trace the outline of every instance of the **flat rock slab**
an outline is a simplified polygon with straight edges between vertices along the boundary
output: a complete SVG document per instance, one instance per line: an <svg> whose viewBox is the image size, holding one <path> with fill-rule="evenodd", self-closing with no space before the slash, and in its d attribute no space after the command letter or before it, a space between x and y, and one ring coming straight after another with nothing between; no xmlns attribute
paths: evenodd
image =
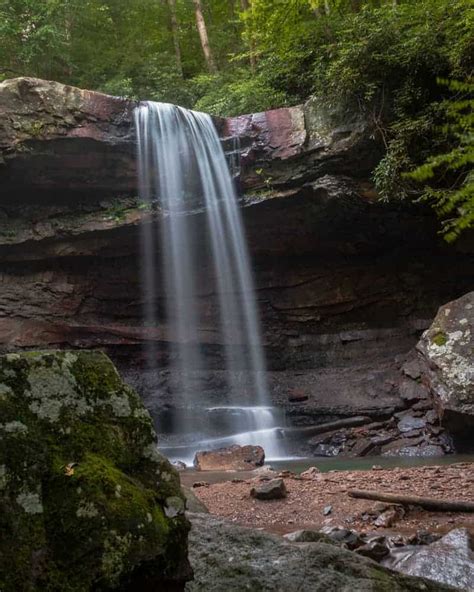
<svg viewBox="0 0 474 592"><path fill-rule="evenodd" d="M230 447L214 450L197 452L194 459L194 466L199 470L204 471L249 470L264 465L265 455L263 448L259 446L240 446L236 445Z"/></svg>
<svg viewBox="0 0 474 592"><path fill-rule="evenodd" d="M398 424L398 428L400 432L408 432L414 430L418 430L423 429L426 425L426 419L414 417L410 415L407 415L402 418Z"/></svg>
<svg viewBox="0 0 474 592"><path fill-rule="evenodd" d="M465 529L455 529L436 542L421 547L413 546L402 547L392 551L392 556L383 563L392 568L407 574L425 577L454 587L461 590L474 590L474 553L471 547L469 532Z"/></svg>

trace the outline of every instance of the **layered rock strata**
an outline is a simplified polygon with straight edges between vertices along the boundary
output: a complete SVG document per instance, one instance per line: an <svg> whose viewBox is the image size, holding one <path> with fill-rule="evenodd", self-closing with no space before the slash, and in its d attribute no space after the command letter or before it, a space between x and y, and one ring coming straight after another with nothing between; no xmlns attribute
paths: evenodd
<svg viewBox="0 0 474 592"><path fill-rule="evenodd" d="M240 186L242 213L254 266L273 403L286 409L290 420L299 427L361 414L382 422L406 408L400 369L422 331L427 328L440 305L472 289L474 261L465 244L447 248L437 234L436 222L428 210L404 204L380 204L370 182L371 172L383 153L374 130L361 120L335 125L316 103L216 121L230 160L241 154L236 182ZM143 297L140 287L140 225L162 214L159 209L151 211L137 198L133 102L34 79L17 79L0 83L0 253L1 267L0 348L67 347L105 347L130 383L140 391L155 417L169 416L183 403L171 394L175 377L167 369L174 338L164 320L165 293L159 293L156 304L160 323L156 328L143 327ZM222 339L216 329L217 306L211 267L204 262L200 274L201 342L211 369L205 372L207 404L225 403L226 387L223 375ZM143 342L155 342L158 365L163 369L158 375L147 373L142 354ZM197 206L189 212L195 224L197 249L205 228L203 211ZM252 399L243 379L242 400Z"/></svg>

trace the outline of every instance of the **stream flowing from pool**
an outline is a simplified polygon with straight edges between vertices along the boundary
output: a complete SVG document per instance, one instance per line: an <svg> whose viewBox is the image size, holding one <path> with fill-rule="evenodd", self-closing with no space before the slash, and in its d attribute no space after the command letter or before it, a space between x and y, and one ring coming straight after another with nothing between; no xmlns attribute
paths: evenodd
<svg viewBox="0 0 474 592"><path fill-rule="evenodd" d="M160 449L169 457L189 463L197 450L212 449L233 444L255 444L263 446L268 460L285 457L278 429L282 414L270 406L259 320L249 256L232 176L217 132L210 116L165 103L145 102L135 109L138 153L139 194L144 206L159 213L160 223L146 221L142 226L142 272L145 326L155 328L166 324L170 349L168 365L174 378L172 398L183 403L181 412L176 415L173 429L180 437L177 443ZM225 360L225 383L221 405L207 404L205 376L209 363L203 345L215 331L206 317L206 295L215 296L219 311L217 322ZM202 245L197 239L196 213L204 211L206 245ZM202 286L201 272L209 259L214 285ZM149 341L147 356L152 371L159 372L153 341ZM226 429L216 436L206 430L206 425L219 418ZM243 383L246 391L250 402L243 395ZM164 273L160 275L160 259ZM163 293L165 305L161 311Z"/></svg>

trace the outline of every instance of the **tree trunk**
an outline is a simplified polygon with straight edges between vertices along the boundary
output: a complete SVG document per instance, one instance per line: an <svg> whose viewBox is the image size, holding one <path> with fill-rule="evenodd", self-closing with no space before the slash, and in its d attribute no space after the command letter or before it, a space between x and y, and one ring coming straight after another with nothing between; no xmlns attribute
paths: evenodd
<svg viewBox="0 0 474 592"><path fill-rule="evenodd" d="M167 0L170 12L171 26L177 68L181 76L183 76L182 58L180 45L179 41L178 24L176 12L176 0Z"/></svg>
<svg viewBox="0 0 474 592"><path fill-rule="evenodd" d="M193 0L195 7L195 12L197 28L199 33L202 49L204 54L208 69L212 74L217 74L217 69L216 64L210 47L208 35L205 20L203 15L202 6L201 0Z"/></svg>
<svg viewBox="0 0 474 592"><path fill-rule="evenodd" d="M249 60L252 72L255 72L256 68L255 42L254 42L252 29L249 32L249 47L250 51ZM249 0L241 0L241 10L244 12L251 10L251 8Z"/></svg>
<svg viewBox="0 0 474 592"><path fill-rule="evenodd" d="M324 2L325 10L326 15L329 16L331 11L330 9L330 5L329 0L325 0Z"/></svg>
<svg viewBox="0 0 474 592"><path fill-rule="evenodd" d="M356 498L373 500L385 502L396 503L404 505L416 505L431 511L458 512L474 512L474 502L460 501L448 501L431 498L405 495L365 490L350 490L347 494L351 497Z"/></svg>

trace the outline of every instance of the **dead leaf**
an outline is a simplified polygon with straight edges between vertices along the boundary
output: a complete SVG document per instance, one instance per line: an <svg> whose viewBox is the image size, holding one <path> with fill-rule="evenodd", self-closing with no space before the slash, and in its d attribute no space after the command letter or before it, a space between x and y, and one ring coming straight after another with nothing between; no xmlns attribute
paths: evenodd
<svg viewBox="0 0 474 592"><path fill-rule="evenodd" d="M74 462L67 464L64 469L64 472L66 476L71 477L73 474L74 476L74 467L78 464Z"/></svg>

